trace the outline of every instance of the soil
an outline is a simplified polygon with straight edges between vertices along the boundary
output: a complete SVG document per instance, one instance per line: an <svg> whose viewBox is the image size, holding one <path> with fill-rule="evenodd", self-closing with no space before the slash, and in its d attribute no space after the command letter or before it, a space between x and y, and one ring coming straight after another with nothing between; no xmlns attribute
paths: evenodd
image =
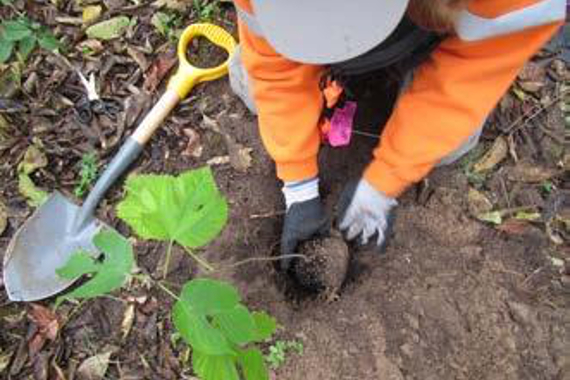
<svg viewBox="0 0 570 380"><path fill-rule="evenodd" d="M324 238L316 238L305 242L300 245L298 252L307 258L301 258L295 261L293 272L293 277L299 284L309 290L317 293L322 292L327 299L331 299L336 298L337 294L345 280L347 275L350 256L347 244L344 241L341 236L333 236Z"/></svg>
<svg viewBox="0 0 570 380"><path fill-rule="evenodd" d="M467 168L478 156L433 171L427 180L407 192L399 201L391 239L382 253L349 245L348 275L341 287L335 276L336 302L325 302L319 297L299 297L288 276L267 260L255 261L213 275L236 285L249 309L269 311L282 326L270 344L278 340L297 340L305 347L302 354L288 354L285 363L270 373L273 380L374 379L404 380L463 379L570 380L570 251L557 224L566 204L555 200L567 197L568 185L564 180L567 158L558 136L564 136L563 116L559 107L548 107L527 122L519 122L544 97L554 98L560 81L554 81L521 100L509 92L488 122L479 151L484 152L498 136L507 136L512 152L488 176L475 176ZM216 240L197 253L220 269L250 258L269 258L278 250L284 206L273 163L262 146L255 119L231 92L226 79L198 86L157 132L132 170L138 173L178 173L211 162L219 187L229 203L230 215L226 228ZM57 309L59 333L38 347L35 340L40 330L31 316L31 305L10 303L0 285L0 379L72 379L85 358L106 352L113 352L106 379L192 379L187 346L175 338L169 311L174 301L160 289L134 279L127 288L110 296L75 304L65 303ZM40 188L60 190L71 198L78 176L77 164L84 153L95 150L102 167L116 151L119 141L134 129L137 108L147 110L160 93L131 92L131 86L158 87L160 80L152 76L171 60L170 55L148 56L162 63L141 77L138 63L122 54L122 43L109 45L115 53L103 52L107 60L90 61L85 65L100 74L102 94L118 97L126 106L120 123L97 119L91 126L78 126L71 107L59 101L69 89L80 88L78 82L45 54L39 54L25 77L36 71L40 78L35 90L11 99L12 108L0 108L10 127L8 137L0 140L0 192L8 213L8 226L0 235L0 252L4 252L13 234L33 211L18 190L16 167L28 145L39 141L49 163L31 177ZM360 175L378 141L374 136L388 116L398 90L391 82L379 77L360 94L357 131L349 148L322 147L320 158L322 195L332 215L343 185ZM133 239L139 270L156 278L160 276L165 244ZM176 293L187 280L204 274L185 252L175 247L166 283ZM496 209L505 210L505 221L497 226L479 221L470 214L467 195L472 187L487 195ZM517 165L517 155L554 172L547 182L524 182L506 176ZM114 206L123 195L120 183L115 185L98 209L98 217L128 236L133 234L116 216ZM131 13L142 12L134 36L151 34L151 41L160 41L149 25L151 11L122 4ZM241 147L251 149L251 163L246 164L216 160ZM529 221L511 218L518 209L539 211L541 219ZM230 142L209 126L212 121L233 138ZM334 266L335 271L323 273L328 284L328 274L344 271ZM36 305L52 306L54 300L47 300Z"/></svg>

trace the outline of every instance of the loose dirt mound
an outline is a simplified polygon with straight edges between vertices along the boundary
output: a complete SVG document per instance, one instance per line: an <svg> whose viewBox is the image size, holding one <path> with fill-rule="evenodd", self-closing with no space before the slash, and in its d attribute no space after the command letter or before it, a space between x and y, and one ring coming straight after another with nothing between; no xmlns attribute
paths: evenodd
<svg viewBox="0 0 570 380"><path fill-rule="evenodd" d="M301 285L310 290L317 292L324 292L326 297L334 297L341 287L346 277L350 258L348 247L341 237L331 237L314 239L301 244L298 252L306 257L306 259L300 259L296 261L294 268L294 277Z"/></svg>

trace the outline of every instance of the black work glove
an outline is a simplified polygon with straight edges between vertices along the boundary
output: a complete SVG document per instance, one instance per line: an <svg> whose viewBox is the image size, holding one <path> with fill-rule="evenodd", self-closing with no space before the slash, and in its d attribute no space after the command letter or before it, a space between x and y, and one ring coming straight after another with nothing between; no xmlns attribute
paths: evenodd
<svg viewBox="0 0 570 380"><path fill-rule="evenodd" d="M281 240L281 255L287 255L294 254L299 244L314 237L327 235L330 229L329 220L319 197L305 201L294 203L287 210L284 223ZM282 258L280 262L281 269L285 271L289 269L293 258Z"/></svg>
<svg viewBox="0 0 570 380"><path fill-rule="evenodd" d="M281 255L292 255L297 249L299 244L316 236L325 234L330 230L329 219L326 214L320 199L319 194L318 177L311 178L299 181L285 182L282 190L284 195L287 208L281 240ZM280 265L282 270L288 270L292 262L292 258L281 258Z"/></svg>

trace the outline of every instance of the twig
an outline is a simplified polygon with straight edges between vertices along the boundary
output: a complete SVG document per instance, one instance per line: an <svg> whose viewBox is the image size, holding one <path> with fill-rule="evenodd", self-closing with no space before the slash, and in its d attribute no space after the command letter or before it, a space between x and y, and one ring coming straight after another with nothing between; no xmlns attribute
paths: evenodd
<svg viewBox="0 0 570 380"><path fill-rule="evenodd" d="M167 287L160 281L156 281L152 279L150 280L153 282L166 293L176 300L178 301L179 299L179 297Z"/></svg>
<svg viewBox="0 0 570 380"><path fill-rule="evenodd" d="M183 246L186 252L195 260L201 265L208 271L212 272L216 271L214 267L206 261L202 259L188 248L184 246Z"/></svg>
<svg viewBox="0 0 570 380"><path fill-rule="evenodd" d="M570 91L569 89L562 91L546 104L534 109L524 113L510 124L503 132L505 134L510 134L516 131L524 126L529 122L535 118L544 111L549 108L553 105L565 95Z"/></svg>
<svg viewBox="0 0 570 380"><path fill-rule="evenodd" d="M280 216L285 214L285 211L283 210L279 210L281 211L272 211L264 213L258 214L254 214L250 215L250 219L258 219L269 218L277 216Z"/></svg>
<svg viewBox="0 0 570 380"><path fill-rule="evenodd" d="M542 132L553 140L560 145L564 145L565 142L564 139L554 133L541 124L539 124L538 127Z"/></svg>
<svg viewBox="0 0 570 380"><path fill-rule="evenodd" d="M236 268L236 267L254 262L268 262L275 261L288 258L303 258L301 259L306 260L309 258L305 255L301 254L286 254L288 255L283 255L272 257L255 257L242 260L223 268L215 271L217 272L221 272Z"/></svg>
<svg viewBox="0 0 570 380"><path fill-rule="evenodd" d="M173 243L175 242L171 239L169 242L168 247L166 253L165 261L163 269L163 276L161 277L166 278L166 276L167 276L171 258Z"/></svg>

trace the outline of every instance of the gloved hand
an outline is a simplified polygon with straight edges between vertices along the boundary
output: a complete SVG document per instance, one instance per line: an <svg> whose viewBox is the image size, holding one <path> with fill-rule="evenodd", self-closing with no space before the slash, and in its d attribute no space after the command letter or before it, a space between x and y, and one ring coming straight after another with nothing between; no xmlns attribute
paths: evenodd
<svg viewBox="0 0 570 380"><path fill-rule="evenodd" d="M329 220L319 197L318 186L318 178L313 178L308 180L296 182L286 182L283 188L287 209L281 239L281 254L286 255L293 254L301 242L308 240L313 237L327 234L329 230ZM292 258L284 258L280 260L281 270L288 270L292 262Z"/></svg>
<svg viewBox="0 0 570 380"><path fill-rule="evenodd" d="M397 205L397 201L377 190L370 184L363 178L358 181L347 185L341 195L338 206L339 218L339 228L343 233L348 241L359 237L359 243L363 245L368 243L369 239L376 234L376 245L378 249L382 249L387 237L391 223L391 219L392 209Z"/></svg>

